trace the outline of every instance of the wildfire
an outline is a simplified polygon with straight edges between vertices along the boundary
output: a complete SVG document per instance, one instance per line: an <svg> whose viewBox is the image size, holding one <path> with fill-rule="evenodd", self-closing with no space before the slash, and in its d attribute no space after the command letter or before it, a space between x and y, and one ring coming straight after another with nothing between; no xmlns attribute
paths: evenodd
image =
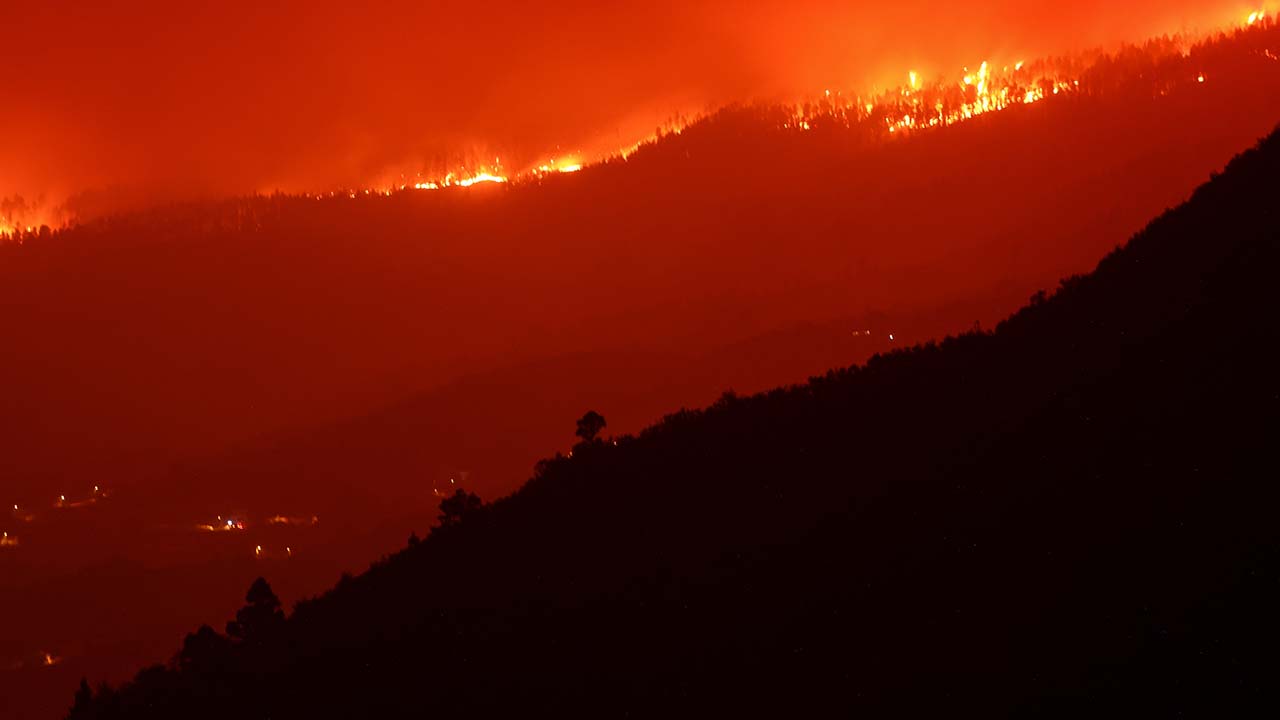
<svg viewBox="0 0 1280 720"><path fill-rule="evenodd" d="M566 157L558 159L553 158L533 169L529 174L533 176L543 176L557 174L565 174L578 172L583 169L584 165L583 161L576 157Z"/></svg>
<svg viewBox="0 0 1280 720"><path fill-rule="evenodd" d="M439 177L417 178L411 183L404 183L395 188L380 190L378 194L388 194L393 190L438 190L448 188L466 188L481 184L506 184L509 180L508 174L503 167L501 158L494 158L493 163L483 165L477 168L469 168L461 166ZM367 189L364 194L370 194Z"/></svg>
<svg viewBox="0 0 1280 720"><path fill-rule="evenodd" d="M483 167L473 171L464 168L456 172L451 172L442 177L434 179L419 180L411 184L400 185L399 190L438 190L450 188L466 188L483 184L506 184L514 180L556 174L566 174L578 172L586 166L580 160L567 158L559 160L552 158L546 163L524 173L520 173L513 177L503 169L500 160L496 160L492 166ZM387 191L377 191L385 195Z"/></svg>
<svg viewBox="0 0 1280 720"><path fill-rule="evenodd" d="M508 183L508 177L485 171L466 177L458 177L451 173L441 180L415 183L412 187L418 190L434 190L451 187L459 187L464 188L483 183Z"/></svg>
<svg viewBox="0 0 1280 720"><path fill-rule="evenodd" d="M906 85L871 97L834 98L827 92L819 104L808 103L795 107L792 119L784 124L784 129L810 130L818 126L878 126L889 135L915 130L946 127L1018 105L1029 105L1050 97L1079 91L1079 80L1044 69L1034 75L1023 61L997 69L990 61L982 61L973 72L966 67L954 81L942 79L927 84L915 70L908 73Z"/></svg>
<svg viewBox="0 0 1280 720"><path fill-rule="evenodd" d="M987 59L948 78L929 80L916 70L906 72L904 85L872 95L847 95L827 89L816 99L791 106L789 118L780 123L784 130L806 132L833 125L848 128L856 127L889 137L956 125L991 113L1089 91L1085 71L1094 56L1086 63L1080 58L1064 61L1015 62L1006 66ZM641 141L591 161L576 158L547 161L525 171L512 174L488 168L472 173L450 174L441 179L418 182L407 187L422 190L434 190L452 187L468 187L481 182L518 183L581 170L613 161L627 161L636 153L670 135L679 135L699 120L678 120ZM1250 13L1242 24L1247 28L1274 27L1274 21L1265 9ZM1180 36L1177 41L1184 56L1194 39ZM1208 82L1205 72L1192 72L1190 76L1198 85Z"/></svg>
<svg viewBox="0 0 1280 720"><path fill-rule="evenodd" d="M51 207L41 199L29 202L20 195L10 197L0 197L0 240L9 239L20 243L25 236L46 234L54 229L67 225L65 208Z"/></svg>
<svg viewBox="0 0 1280 720"><path fill-rule="evenodd" d="M886 91L869 94L847 94L826 88L817 98L784 107L785 117L780 123L781 130L807 132L835 126L866 133L870 137L887 138L955 125L995 112L1075 94L1107 91L1091 85L1090 64L1104 56L1096 52L1065 59L1030 62L1020 60L1007 65L987 59L950 75L931 80L915 69L905 72L902 85ZM522 170L505 168L500 158L458 165L440 175L402 176L399 182L306 195L315 199L347 197L386 196L405 191L428 191L537 182L559 175L576 173L607 163L629 161L635 154L672 136L678 136L710 116L695 118L678 117L667 122L655 132L634 143L604 154L585 156L581 152L537 162ZM17 197L0 199L0 238L19 242L46 233L46 228L32 220L48 216L42 207ZM1264 8L1242 15L1235 26L1239 32L1269 32L1277 28L1274 13ZM1195 43L1215 37L1211 33L1200 37L1182 36L1163 40L1174 44L1183 59L1190 56ZM1185 68L1184 82L1207 84L1212 68ZM1272 60L1280 59L1280 48L1259 48L1257 53ZM1168 90L1162 87L1155 91L1162 96ZM1152 52L1169 53L1165 47Z"/></svg>

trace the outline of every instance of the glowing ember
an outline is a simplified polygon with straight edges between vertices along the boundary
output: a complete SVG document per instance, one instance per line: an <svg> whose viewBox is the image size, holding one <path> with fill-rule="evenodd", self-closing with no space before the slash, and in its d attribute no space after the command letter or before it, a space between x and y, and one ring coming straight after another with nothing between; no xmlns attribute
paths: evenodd
<svg viewBox="0 0 1280 720"><path fill-rule="evenodd" d="M84 508L97 504L99 500L107 498L107 493L102 490L99 486L94 486L92 492L88 495L79 499L70 499L65 495L59 495L58 499L54 502L54 507L59 509L80 508Z"/></svg>
<svg viewBox="0 0 1280 720"><path fill-rule="evenodd" d="M319 524L319 520L318 516L300 517L291 517L280 515L276 515L267 520L268 525L285 526L314 526Z"/></svg>
<svg viewBox="0 0 1280 720"><path fill-rule="evenodd" d="M293 546L277 547L274 548L261 545L255 545L253 553L254 559L264 561L275 561L288 560L292 558L294 554Z"/></svg>
<svg viewBox="0 0 1280 720"><path fill-rule="evenodd" d="M210 523L197 525L195 529L206 532L225 532L242 531L246 529L247 525L242 519L234 517L223 518L222 516L218 516L215 521Z"/></svg>

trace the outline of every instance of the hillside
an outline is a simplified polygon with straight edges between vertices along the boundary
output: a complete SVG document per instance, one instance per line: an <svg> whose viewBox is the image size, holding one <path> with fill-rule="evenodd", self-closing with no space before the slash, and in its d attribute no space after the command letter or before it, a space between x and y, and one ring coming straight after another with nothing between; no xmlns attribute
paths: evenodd
<svg viewBox="0 0 1280 720"><path fill-rule="evenodd" d="M235 643L207 633L191 637L172 667L144 670L133 684L83 697L71 718L403 716L436 712L649 715L846 709L885 713L1012 714L1223 713L1275 704L1271 691L1280 536L1271 514L1277 499L1274 439L1280 423L1279 336L1271 278L1280 256L1280 134L1274 134L1096 266L1014 314L991 333L977 332L885 355L800 385L746 397L727 396L704 411L677 413L639 434L580 445L573 455L540 463L537 475L513 496L475 511L297 609L278 625L264 603L240 615L254 630Z"/></svg>
<svg viewBox="0 0 1280 720"><path fill-rule="evenodd" d="M1268 27L1221 38L1158 65L1137 49L1082 70L1080 91L890 142L871 142L864 126L845 127L814 110L812 133L780 127L789 110L749 108L720 112L621 161L533 185L347 198L268 197L161 208L0 246L0 330L17 351L0 355L0 373L24 380L0 401L0 440L14 503L40 501L50 482L80 483L94 475L113 487L166 473L171 462L220 453L258 438L341 422L479 374L502 372L587 352L704 355L800 324L883 317L883 334L922 339L999 320L1034 290L1087 267L1158 213L1182 200L1203 177L1271 128L1280 113L1280 61L1280 27ZM737 390L760 389L820 372L829 361L797 352L792 361L742 373ZM476 477L486 495L506 494L546 438L537 436ZM705 402L726 387L710 384L660 397L667 406ZM469 467L486 459L471 453L448 463ZM639 406L611 411L647 422ZM859 362L884 347L870 347L844 359ZM459 409L438 407L433 422Z"/></svg>

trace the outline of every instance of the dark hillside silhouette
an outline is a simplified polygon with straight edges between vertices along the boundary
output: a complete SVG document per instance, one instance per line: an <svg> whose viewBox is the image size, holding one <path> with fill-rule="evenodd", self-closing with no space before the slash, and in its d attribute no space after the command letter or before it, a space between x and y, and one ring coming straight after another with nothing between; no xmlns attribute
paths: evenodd
<svg viewBox="0 0 1280 720"><path fill-rule="evenodd" d="M1083 276L1071 277L986 333L980 331L883 355L800 385L749 396L727 395L706 410L677 412L636 436L614 437L539 464L537 474L517 494L470 511L459 521L296 608L274 640L235 646L215 665L174 664L144 670L131 684L78 697L69 718L395 717L433 714L594 716L825 715L862 711L871 716L1236 715L1274 710L1280 568L1276 439L1280 424L1280 337L1272 275L1280 262L1280 133L1272 135Z"/></svg>

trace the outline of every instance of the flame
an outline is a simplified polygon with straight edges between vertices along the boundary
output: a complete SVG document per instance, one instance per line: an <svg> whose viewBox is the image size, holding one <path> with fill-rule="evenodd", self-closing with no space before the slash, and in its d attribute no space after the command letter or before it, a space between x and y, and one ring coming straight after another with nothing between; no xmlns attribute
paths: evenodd
<svg viewBox="0 0 1280 720"><path fill-rule="evenodd" d="M417 190L435 190L452 187L466 188L483 183L496 183L500 184L508 182L508 177L487 170L483 170L468 176L460 176L450 173L441 179L415 183L412 187ZM365 194L370 194L367 190Z"/></svg>
<svg viewBox="0 0 1280 720"><path fill-rule="evenodd" d="M583 169L584 165L582 161L575 157L558 159L552 158L546 163L539 166L531 173L536 176L541 176L559 173L574 173Z"/></svg>
<svg viewBox="0 0 1280 720"><path fill-rule="evenodd" d="M794 103L781 129L805 132L834 125L869 127L890 136L952 126L991 113L1090 91L1087 86L1082 88L1080 72L1098 56L1090 53L1060 61L1044 60L1029 63L1020 59L1010 65L996 65L989 59L981 60L973 71L966 67L950 80L927 81L917 70L908 70L903 86L868 96L847 96L825 88L815 101ZM492 165L455 171L438 178L421 178L397 189L434 190L471 187L483 183L519 183L579 172L597 165L629 160L635 153L670 136L678 136L701 119L680 119L670 122L651 135L614 152L589 160L576 156L549 159L520 172L509 173L496 158ZM1245 26L1274 27L1274 22L1263 9L1247 15ZM1174 39L1184 58L1193 43L1212 37L1210 33L1199 37L1179 36ZM397 187L349 192L351 197L373 194L390 195ZM1192 75L1200 85L1208 81L1204 73Z"/></svg>
<svg viewBox="0 0 1280 720"><path fill-rule="evenodd" d="M456 185L460 187L469 187L481 183L504 183L508 182L508 178L504 176L483 172L474 176L457 181Z"/></svg>
<svg viewBox="0 0 1280 720"><path fill-rule="evenodd" d="M1078 91L1078 80L1048 73L1034 79L1023 73L1025 62L1019 60L1011 69L1005 65L999 72L988 59L980 63L975 73L965 68L954 83L943 80L932 84L924 84L916 71L909 72L909 86L843 104L828 104L815 111L798 106L792 119L783 126L807 131L820 123L829 125L831 120L849 126L869 122L879 122L890 135L906 130L946 127L988 113L1019 105L1030 105L1051 96Z"/></svg>
<svg viewBox="0 0 1280 720"><path fill-rule="evenodd" d="M15 547L19 545L18 537L12 536L7 532L3 532L0 536L0 547Z"/></svg>
<svg viewBox="0 0 1280 720"><path fill-rule="evenodd" d="M65 207L52 207L40 199L29 202L19 195L9 197L0 197L0 241L7 240L22 242L26 236L43 234L72 224L64 217L69 214Z"/></svg>

